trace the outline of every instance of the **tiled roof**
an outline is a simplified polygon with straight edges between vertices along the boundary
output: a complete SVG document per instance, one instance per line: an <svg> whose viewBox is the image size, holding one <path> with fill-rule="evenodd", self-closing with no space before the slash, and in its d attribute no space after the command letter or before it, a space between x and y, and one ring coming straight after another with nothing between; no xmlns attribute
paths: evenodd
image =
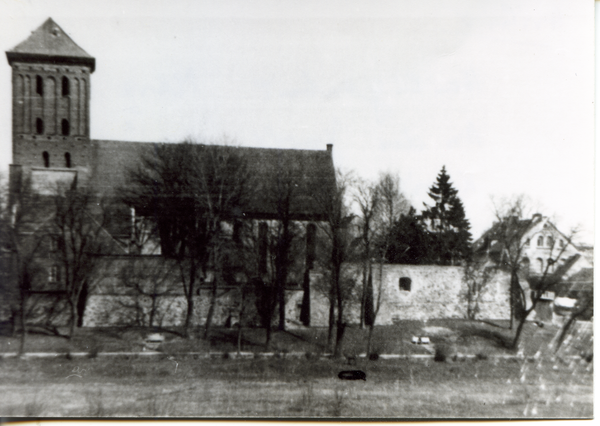
<svg viewBox="0 0 600 426"><path fill-rule="evenodd" d="M286 178L294 183L295 191L291 210L295 219L317 220L321 210L315 201L315 191L329 192L335 185L335 172L330 151L321 150L274 149L239 147L247 161L253 195L245 213L252 217L266 219L277 219L276 195L278 182ZM128 170L136 168L144 155L149 155L158 144L152 143L94 140L92 160L92 181L99 191L109 194L117 188L127 184Z"/></svg>
<svg viewBox="0 0 600 426"><path fill-rule="evenodd" d="M78 63L89 65L93 72L95 67L95 59L86 52L73 41L60 26L59 27L50 17L25 40L12 49L6 52L9 64L16 60L61 60L73 63Z"/></svg>

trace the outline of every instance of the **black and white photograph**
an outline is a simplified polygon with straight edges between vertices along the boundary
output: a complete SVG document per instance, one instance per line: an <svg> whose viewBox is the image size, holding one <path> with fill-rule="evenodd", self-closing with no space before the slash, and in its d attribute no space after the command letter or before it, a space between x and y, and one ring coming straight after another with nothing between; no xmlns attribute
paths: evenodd
<svg viewBox="0 0 600 426"><path fill-rule="evenodd" d="M16 419L95 418L278 420L520 420L593 418L593 289L594 271L596 7L594 0L247 0L86 0L0 0L0 125L0 423Z"/></svg>

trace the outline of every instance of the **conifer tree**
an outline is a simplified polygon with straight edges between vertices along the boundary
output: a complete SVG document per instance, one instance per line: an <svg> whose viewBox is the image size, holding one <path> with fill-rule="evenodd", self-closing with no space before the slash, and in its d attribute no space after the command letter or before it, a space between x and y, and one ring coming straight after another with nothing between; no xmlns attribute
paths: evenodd
<svg viewBox="0 0 600 426"><path fill-rule="evenodd" d="M458 192L453 186L444 166L438 175L436 181L429 191L428 195L434 201L434 205L430 206L424 203L425 209L422 213L421 220L428 229L431 239L432 258L435 263L442 265L453 265L458 264L470 257L471 249L471 242L470 223L466 217L463 204L458 196Z"/></svg>

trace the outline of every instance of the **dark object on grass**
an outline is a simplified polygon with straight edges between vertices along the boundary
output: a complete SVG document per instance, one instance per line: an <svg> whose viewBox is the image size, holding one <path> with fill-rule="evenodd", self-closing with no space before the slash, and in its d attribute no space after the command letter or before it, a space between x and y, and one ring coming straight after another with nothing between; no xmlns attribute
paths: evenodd
<svg viewBox="0 0 600 426"><path fill-rule="evenodd" d="M444 346L440 346L442 347L437 347L435 348L434 361L437 362L445 362L447 357L447 353L448 351L446 347Z"/></svg>
<svg viewBox="0 0 600 426"><path fill-rule="evenodd" d="M539 327L542 328L544 327L544 323L539 321L534 321L534 324Z"/></svg>
<svg viewBox="0 0 600 426"><path fill-rule="evenodd" d="M369 354L369 360L373 361L377 361L379 358L379 354L377 353L373 353Z"/></svg>
<svg viewBox="0 0 600 426"><path fill-rule="evenodd" d="M345 371L341 371L338 375L339 378L343 380L362 380L366 381L366 373L360 370L347 370Z"/></svg>

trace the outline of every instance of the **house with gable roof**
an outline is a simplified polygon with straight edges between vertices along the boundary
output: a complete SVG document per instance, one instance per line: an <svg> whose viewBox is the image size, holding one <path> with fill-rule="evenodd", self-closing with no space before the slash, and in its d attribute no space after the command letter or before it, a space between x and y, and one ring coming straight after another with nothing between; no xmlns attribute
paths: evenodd
<svg viewBox="0 0 600 426"><path fill-rule="evenodd" d="M521 252L521 267L520 276L527 281L532 292L541 291L536 289L542 279L547 283L536 308L537 318L541 320L551 320L557 310L564 314L565 310L555 309L555 298L570 295L577 298L591 298L593 294L593 266L589 255L591 248L582 251L546 217L536 213L530 219L514 219L510 225L519 237ZM474 243L474 250L475 256L487 258L491 261L501 265L504 248L497 236L500 224L496 223Z"/></svg>

